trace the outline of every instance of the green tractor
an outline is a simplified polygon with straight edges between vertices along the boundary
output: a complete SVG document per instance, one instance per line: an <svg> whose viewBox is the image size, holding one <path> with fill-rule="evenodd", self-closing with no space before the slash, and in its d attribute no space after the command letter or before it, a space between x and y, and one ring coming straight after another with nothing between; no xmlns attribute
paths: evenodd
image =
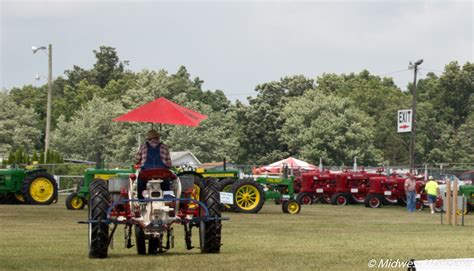
<svg viewBox="0 0 474 271"><path fill-rule="evenodd" d="M282 210L284 213L297 214L301 211L301 206L299 202L295 200L294 185L294 177L279 177L266 176L264 177L257 177L256 180L250 179L245 179L237 181L232 185L231 190L233 194L234 202L232 209L235 211L243 213L258 213L267 200L272 200L278 204L282 204Z"/></svg>
<svg viewBox="0 0 474 271"><path fill-rule="evenodd" d="M68 210L79 210L83 209L89 200L89 186L94 179L100 179L106 181L112 178L116 177L121 174L127 174L134 173L133 166L129 169L95 169L91 168L86 170L85 172L83 181L77 186L76 192L70 194L66 199L65 203Z"/></svg>
<svg viewBox="0 0 474 271"><path fill-rule="evenodd" d="M58 190L57 183L53 176L47 173L45 169L33 168L35 169L10 168L12 169L0 169L0 203L8 204L17 203L23 203L41 205L48 205L57 200Z"/></svg>

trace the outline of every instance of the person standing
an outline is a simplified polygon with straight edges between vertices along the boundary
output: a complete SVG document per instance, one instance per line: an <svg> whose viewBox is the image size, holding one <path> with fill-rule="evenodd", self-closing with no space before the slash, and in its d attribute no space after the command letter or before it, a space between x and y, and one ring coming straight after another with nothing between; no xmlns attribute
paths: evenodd
<svg viewBox="0 0 474 271"><path fill-rule="evenodd" d="M435 209L434 209L437 198L440 197L440 191L438 183L435 181L434 180L432 176L429 176L429 180L426 184L425 186L425 190L427 194L428 202L431 210L431 214L433 214L435 213Z"/></svg>
<svg viewBox="0 0 474 271"><path fill-rule="evenodd" d="M414 176L410 174L408 178L405 181L404 185L406 194L407 202L407 208L408 212L412 212L416 211L416 182Z"/></svg>

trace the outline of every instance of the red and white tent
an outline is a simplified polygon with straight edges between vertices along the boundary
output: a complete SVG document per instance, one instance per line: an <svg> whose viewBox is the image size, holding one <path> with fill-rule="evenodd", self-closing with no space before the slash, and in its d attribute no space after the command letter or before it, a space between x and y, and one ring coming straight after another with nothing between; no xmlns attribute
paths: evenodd
<svg viewBox="0 0 474 271"><path fill-rule="evenodd" d="M286 166L290 169L296 170L299 169L309 170L313 170L317 169L317 167L304 161L297 159L293 157L289 157L289 158L284 159L265 166L261 167L257 169L257 172L262 173L266 172L275 173L279 173L284 166Z"/></svg>

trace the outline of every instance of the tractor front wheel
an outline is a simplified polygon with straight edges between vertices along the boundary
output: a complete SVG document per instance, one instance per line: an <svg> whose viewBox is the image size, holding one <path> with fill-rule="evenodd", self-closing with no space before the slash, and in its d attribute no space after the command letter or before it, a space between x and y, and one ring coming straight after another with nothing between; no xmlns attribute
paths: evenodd
<svg viewBox="0 0 474 271"><path fill-rule="evenodd" d="M146 246L145 235L143 230L139 225L135 225L135 234L137 253L139 255L146 255Z"/></svg>
<svg viewBox="0 0 474 271"><path fill-rule="evenodd" d="M231 193L231 189L233 184L235 180L231 178L227 178L218 182L217 189L221 192L226 192ZM221 210L225 212L226 211L232 211L232 206L228 204L221 204Z"/></svg>
<svg viewBox="0 0 474 271"><path fill-rule="evenodd" d="M346 194L342 193L335 193L331 198L331 204L334 205L344 206L348 204L349 200Z"/></svg>
<svg viewBox="0 0 474 271"><path fill-rule="evenodd" d="M239 212L244 213L258 213L263 206L265 199L264 192L260 184L252 180L242 180L235 182L232 186L232 190L234 198L234 209Z"/></svg>
<svg viewBox="0 0 474 271"><path fill-rule="evenodd" d="M77 195L78 194L74 192L67 196L66 201L65 200L66 208L69 210L80 210L84 208L86 203L85 199Z"/></svg>
<svg viewBox="0 0 474 271"><path fill-rule="evenodd" d="M307 192L299 193L296 199L301 205L312 205L314 200L314 198L312 194Z"/></svg>
<svg viewBox="0 0 474 271"><path fill-rule="evenodd" d="M371 194L373 195L368 195L365 200L364 203L366 207L375 208L380 208L382 204L382 200L380 196L379 195Z"/></svg>
<svg viewBox="0 0 474 271"><path fill-rule="evenodd" d="M57 198L58 190L57 184L53 176L45 172L36 172L27 176L24 181L23 186L23 197L26 203L32 204L45 205L49 205Z"/></svg>
<svg viewBox="0 0 474 271"><path fill-rule="evenodd" d="M107 210L109 206L110 196L107 184L104 180L96 179L91 182L89 190L90 195L89 210L89 220L94 221L89 223L89 258L106 258L108 255L109 226L106 222L107 218Z"/></svg>
<svg viewBox="0 0 474 271"><path fill-rule="evenodd" d="M417 211L423 211L424 207L424 204L421 200L417 199L415 205Z"/></svg>
<svg viewBox="0 0 474 271"><path fill-rule="evenodd" d="M295 200L286 200L288 201L284 201L282 205L282 209L284 213L294 214L298 214L300 212L301 208L301 206L299 202Z"/></svg>
<svg viewBox="0 0 474 271"><path fill-rule="evenodd" d="M360 193L355 193L357 194L352 194L351 197L352 197L352 201L355 203L359 203L360 204L364 203L365 199L365 195Z"/></svg>
<svg viewBox="0 0 474 271"><path fill-rule="evenodd" d="M201 253L219 253L221 244L221 234L222 224L220 219L221 217L221 209L219 199L219 191L215 182L208 182L202 190L201 195L202 202L207 206L209 218L216 218L213 220L201 221L199 229L200 237L200 241Z"/></svg>

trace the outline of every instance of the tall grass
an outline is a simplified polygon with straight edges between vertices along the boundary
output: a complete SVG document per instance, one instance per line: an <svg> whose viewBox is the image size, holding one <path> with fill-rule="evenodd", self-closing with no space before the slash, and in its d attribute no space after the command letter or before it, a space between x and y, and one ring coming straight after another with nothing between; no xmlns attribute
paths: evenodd
<svg viewBox="0 0 474 271"><path fill-rule="evenodd" d="M439 215L432 215L426 212L408 214L403 207L385 207L378 209L369 209L359 205L342 207L323 205L304 206L299 215L283 214L280 206L267 202L259 214L245 214L225 213L231 220L224 222L221 253L216 255L202 255L197 248L190 251L185 250L183 230L181 226L175 226L175 248L164 254L155 256L137 256L135 248L129 249L124 248L123 227L118 228L115 236L114 249L109 251L109 259L89 259L87 247L87 226L76 222L87 219L87 210L77 211L67 211L64 205L64 197L59 203L48 206L8 205L0 205L0 270L177 270L368 270L367 264L370 259L399 259L403 261L410 259L473 258L474 230L472 215L466 217L466 227L441 225ZM193 231L194 246L199 246L197 231Z"/></svg>

